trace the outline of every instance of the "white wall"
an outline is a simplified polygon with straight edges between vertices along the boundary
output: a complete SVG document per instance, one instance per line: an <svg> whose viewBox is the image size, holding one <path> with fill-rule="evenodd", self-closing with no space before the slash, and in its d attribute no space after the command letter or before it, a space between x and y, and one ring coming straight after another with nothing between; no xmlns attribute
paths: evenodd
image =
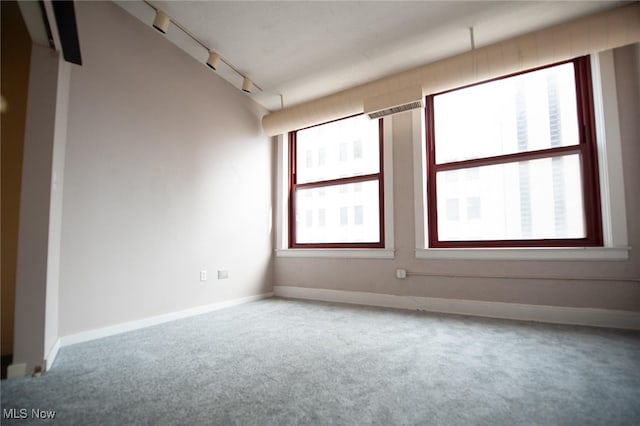
<svg viewBox="0 0 640 426"><path fill-rule="evenodd" d="M614 55L616 70L616 79L618 83L618 109L620 117L620 129L623 139L622 153L623 157L623 169L626 191L627 218L629 234L629 244L636 249L631 252L630 263L634 269L636 277L640 275L640 220L640 192L639 188L640 180L640 128L639 114L640 110L640 43L616 50ZM635 293L635 302L640 306L640 295ZM640 289L640 283L636 284L636 289Z"/></svg>
<svg viewBox="0 0 640 426"><path fill-rule="evenodd" d="M271 229L270 225L272 140L263 134L260 121L265 112L244 94L165 39L163 35L143 24L110 2L76 2L76 11L84 66L73 67L71 75L68 129L65 164L60 277L59 336L66 335L204 305L271 291ZM229 270L228 280L215 280L217 268ZM199 282L199 270L208 270L208 282Z"/></svg>
<svg viewBox="0 0 640 426"><path fill-rule="evenodd" d="M45 332L46 317L56 310L57 294L49 294L47 287L47 281L51 269L49 252L53 228L50 223L51 205L51 181L54 152L59 152L61 140L57 139L64 112L56 109L60 103L57 98L64 95L58 90L61 69L60 60L57 54L48 48L33 44L31 51L31 61L23 158L16 277L16 297L15 302L13 364L25 364L26 371L31 372L34 366L43 366L43 360L46 354L45 341L49 337Z"/></svg>
<svg viewBox="0 0 640 426"><path fill-rule="evenodd" d="M58 76L56 102L56 118L54 134L54 143L51 161L49 217L49 232L47 266L45 317L44 352L46 358L57 342L59 333L59 293L60 257L63 205L64 170L67 134L68 107L71 65L59 58L58 67Z"/></svg>
<svg viewBox="0 0 640 426"><path fill-rule="evenodd" d="M615 60L622 144L629 240L632 249L627 261L528 261L506 260L451 260L415 259L414 179L412 143L412 131L421 125L412 119L412 113L404 113L393 116L394 202L395 260L276 257L274 263L274 285L424 297L505 302L538 305L599 308L632 311L640 311L640 285L636 282L617 282L597 280L597 277L628 278L640 278L640 225L636 219L640 216L640 199L637 188L640 177L640 171L637 166L640 156L640 125L637 119L639 95L638 45L616 49ZM447 275L485 275L575 277L593 277L595 281L510 279L506 280L482 278L453 278L412 276L405 280L395 280L394 272L396 268L405 268L411 271Z"/></svg>

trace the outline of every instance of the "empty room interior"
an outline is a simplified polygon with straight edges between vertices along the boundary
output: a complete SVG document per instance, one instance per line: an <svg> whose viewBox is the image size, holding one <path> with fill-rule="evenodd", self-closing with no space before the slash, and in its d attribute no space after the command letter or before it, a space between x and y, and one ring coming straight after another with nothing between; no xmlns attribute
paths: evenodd
<svg viewBox="0 0 640 426"><path fill-rule="evenodd" d="M53 421L62 424L539 424L640 424L640 3L633 1L247 1L43 1L1 1L2 131L2 423Z"/></svg>

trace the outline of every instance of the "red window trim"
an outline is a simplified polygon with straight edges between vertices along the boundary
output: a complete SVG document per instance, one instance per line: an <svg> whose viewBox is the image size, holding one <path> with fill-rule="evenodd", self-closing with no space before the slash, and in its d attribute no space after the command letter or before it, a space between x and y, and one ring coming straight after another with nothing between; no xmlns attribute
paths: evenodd
<svg viewBox="0 0 640 426"><path fill-rule="evenodd" d="M289 195L288 210L288 221L289 225L288 232L289 248L337 248L341 249L358 248L385 248L384 207L384 152L383 148L384 134L383 119L379 119L379 172L371 174L354 176L320 181L314 181L298 184L296 180L296 143L297 131L289 132L289 158L288 191ZM361 182L378 180L379 194L379 241L366 242L328 243L296 243L295 196L296 190ZM316 125L318 126L341 120L356 117L360 114Z"/></svg>
<svg viewBox="0 0 640 426"><path fill-rule="evenodd" d="M555 247L582 247L603 245L597 153L591 72L589 57L585 56L571 60L548 65L458 88L441 92L427 96L425 104L427 167L427 203L428 239L429 247L434 248ZM579 152L583 174L583 203L586 237L582 238L558 239L479 240L454 241L438 239L437 185L436 176L439 171L460 169L566 155ZM542 69L560 65L566 63L573 63L574 67L578 113L579 141L578 145L567 146L480 158L469 160L437 164L435 158L434 97L441 94Z"/></svg>

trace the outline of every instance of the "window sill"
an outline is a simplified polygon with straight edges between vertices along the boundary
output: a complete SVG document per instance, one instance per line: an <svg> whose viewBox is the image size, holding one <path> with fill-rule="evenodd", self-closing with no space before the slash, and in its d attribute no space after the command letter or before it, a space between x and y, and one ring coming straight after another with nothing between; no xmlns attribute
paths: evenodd
<svg viewBox="0 0 640 426"><path fill-rule="evenodd" d="M309 258L349 258L372 259L395 259L395 251L392 249L276 249L276 257Z"/></svg>
<svg viewBox="0 0 640 426"><path fill-rule="evenodd" d="M475 260L534 260L575 261L604 261L627 260L629 256L630 247L592 247L576 248L572 247L568 248L557 247L549 248L465 248L461 249L453 248L449 249L445 248L431 249L416 249L416 259L452 259Z"/></svg>

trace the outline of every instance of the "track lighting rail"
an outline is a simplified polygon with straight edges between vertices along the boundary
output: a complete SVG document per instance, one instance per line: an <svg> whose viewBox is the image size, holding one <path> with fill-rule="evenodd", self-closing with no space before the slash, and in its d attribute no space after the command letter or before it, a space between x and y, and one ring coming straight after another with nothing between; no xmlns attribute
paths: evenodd
<svg viewBox="0 0 640 426"><path fill-rule="evenodd" d="M201 41L187 29L182 25L163 11L146 0L143 0L145 4L152 8L156 13L156 17L154 21L153 27L160 32L165 33L168 28L169 23L171 23L177 28L206 50L209 55L209 59L207 60L207 64L211 69L216 70L216 67L219 62L223 63L238 75L243 78L242 90L250 94L254 87L262 92L263 89L241 72L232 64L218 53L212 50Z"/></svg>

